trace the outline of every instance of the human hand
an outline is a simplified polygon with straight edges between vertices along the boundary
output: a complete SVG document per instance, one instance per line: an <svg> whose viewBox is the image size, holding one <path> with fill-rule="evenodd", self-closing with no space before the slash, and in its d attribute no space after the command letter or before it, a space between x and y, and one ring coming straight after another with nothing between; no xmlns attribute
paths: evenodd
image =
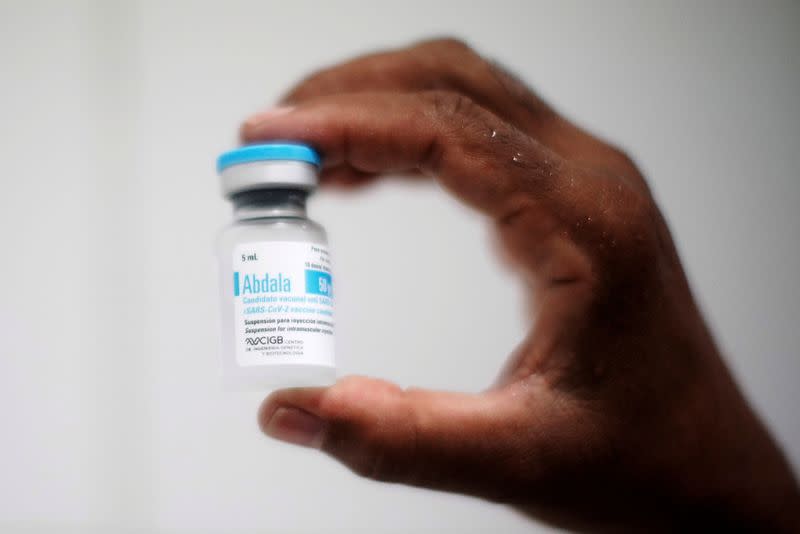
<svg viewBox="0 0 800 534"><path fill-rule="evenodd" d="M329 388L298 388L275 392L265 400L259 415L264 432L279 439L324 450L360 474L371 478L470 494L509 504L533 516L566 527L600 529L712 526L798 528L798 488L783 457L741 395L725 367L693 299L667 227L638 169L621 151L574 126L506 72L457 41L437 39L402 50L367 56L317 73L296 86L284 100L288 106L252 116L241 128L244 142L289 138L314 144L325 156L322 182L358 186L387 173L417 173L437 179L446 190L493 221L506 254L521 275L537 313L529 334L510 358L495 385L479 395L401 388L385 381L349 376Z"/></svg>

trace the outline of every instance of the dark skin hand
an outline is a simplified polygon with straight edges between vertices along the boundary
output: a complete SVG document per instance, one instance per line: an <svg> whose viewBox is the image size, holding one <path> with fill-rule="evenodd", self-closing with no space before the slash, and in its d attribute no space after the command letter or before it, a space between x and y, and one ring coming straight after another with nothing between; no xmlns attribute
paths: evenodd
<svg viewBox="0 0 800 534"><path fill-rule="evenodd" d="M456 40L434 40L400 50L366 56L316 73L291 90L282 107L251 117L240 130L244 142L280 139L302 140L318 147L325 156L323 183L359 186L388 173L429 177L495 225L505 253L525 282L535 314L529 333L509 359L494 386L479 394L406 389L376 378L348 377L328 388L297 388L275 392L266 399L259 414L262 430L275 438L323 450L365 477L474 495L512 506L531 516L566 528L600 531L718 527L800 532L800 492L785 458L748 405L725 366L693 298L668 229L641 173L624 153L573 125L508 73Z"/></svg>

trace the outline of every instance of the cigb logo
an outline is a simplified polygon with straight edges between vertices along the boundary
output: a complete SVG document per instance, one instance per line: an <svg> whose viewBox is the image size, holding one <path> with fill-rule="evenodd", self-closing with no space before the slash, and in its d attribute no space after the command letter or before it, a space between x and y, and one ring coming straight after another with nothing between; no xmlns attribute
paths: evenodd
<svg viewBox="0 0 800 534"><path fill-rule="evenodd" d="M284 340L283 336L263 336L259 337L249 337L245 338L245 342L248 346L271 345L279 345L283 344Z"/></svg>

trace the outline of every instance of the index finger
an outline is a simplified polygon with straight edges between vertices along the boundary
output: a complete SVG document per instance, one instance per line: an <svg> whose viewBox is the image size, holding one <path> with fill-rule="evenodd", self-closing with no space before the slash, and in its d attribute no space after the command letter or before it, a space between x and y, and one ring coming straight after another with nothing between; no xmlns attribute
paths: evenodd
<svg viewBox="0 0 800 534"><path fill-rule="evenodd" d="M363 93L325 96L304 102L286 112L265 117L257 116L243 125L241 135L244 142L273 139L292 139L309 143L321 150L327 167L348 165L361 172L378 174L399 173L418 170L436 178L449 190L468 204L495 218L503 218L518 208L520 197L535 198L539 202L557 204L562 216L577 215L583 203L597 184L589 181L580 192L569 192L564 188L567 164L549 149L465 97L454 93L434 91L418 93Z"/></svg>

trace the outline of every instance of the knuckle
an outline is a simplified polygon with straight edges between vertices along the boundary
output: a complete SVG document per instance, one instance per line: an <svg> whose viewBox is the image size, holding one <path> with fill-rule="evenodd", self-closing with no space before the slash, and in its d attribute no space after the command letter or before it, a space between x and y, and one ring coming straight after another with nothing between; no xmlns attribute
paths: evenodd
<svg viewBox="0 0 800 534"><path fill-rule="evenodd" d="M651 196L633 185L621 185L614 214L610 221L610 235L618 245L607 251L610 256L610 261L615 264L634 266L653 265L659 253L660 248L659 231L659 213L654 201Z"/></svg>
<svg viewBox="0 0 800 534"><path fill-rule="evenodd" d="M422 167L434 173L441 168L445 145L449 146L451 152L458 150L462 152L479 152L483 149L479 146L486 138L480 134L491 131L486 115L478 105L468 97L456 92L436 90L422 93L424 114L428 115L427 119L434 124L438 132L422 159Z"/></svg>
<svg viewBox="0 0 800 534"><path fill-rule="evenodd" d="M478 114L478 105L470 98L462 94L452 91L436 90L425 93L425 97L437 117L442 120L448 122L455 121L462 122L466 119L474 119Z"/></svg>
<svg viewBox="0 0 800 534"><path fill-rule="evenodd" d="M357 376L347 376L338 381L337 383L324 392L320 400L319 409L322 415L326 417L341 417L349 415L353 407L359 405L359 397L361 393L367 385L364 384L365 379Z"/></svg>
<svg viewBox="0 0 800 534"><path fill-rule="evenodd" d="M301 100L321 95L328 94L335 92L339 83L335 67L327 67L313 72L301 80L290 93L291 100Z"/></svg>
<svg viewBox="0 0 800 534"><path fill-rule="evenodd" d="M620 148L615 146L611 146L610 148L613 158L623 163L632 167L637 167L627 152Z"/></svg>
<svg viewBox="0 0 800 534"><path fill-rule="evenodd" d="M474 54L473 49L464 41L458 38L451 36L444 36L423 41L418 44L415 48L428 51L429 50L442 51L450 53L463 54Z"/></svg>
<svg viewBox="0 0 800 534"><path fill-rule="evenodd" d="M610 146L611 160L620 173L647 193L649 192L646 182L639 171L638 166L631 156L625 151L615 146Z"/></svg>

